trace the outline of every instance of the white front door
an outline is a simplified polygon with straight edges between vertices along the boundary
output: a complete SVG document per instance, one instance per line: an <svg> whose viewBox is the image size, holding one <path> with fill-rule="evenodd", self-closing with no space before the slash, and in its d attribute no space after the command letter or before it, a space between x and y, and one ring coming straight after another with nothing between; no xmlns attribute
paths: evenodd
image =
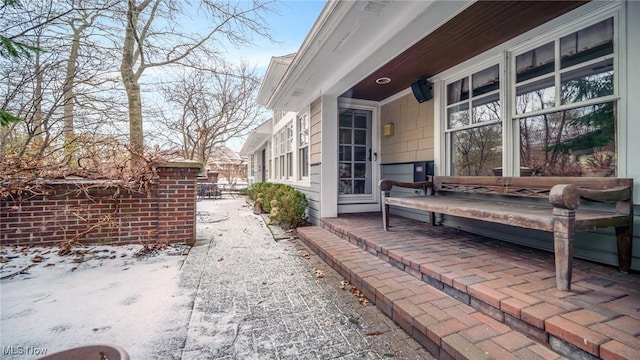
<svg viewBox="0 0 640 360"><path fill-rule="evenodd" d="M340 107L338 117L338 180L338 192L339 204L361 204L374 203L376 199L376 176L375 165L377 161L377 154L375 149L373 136L374 110L348 107Z"/></svg>

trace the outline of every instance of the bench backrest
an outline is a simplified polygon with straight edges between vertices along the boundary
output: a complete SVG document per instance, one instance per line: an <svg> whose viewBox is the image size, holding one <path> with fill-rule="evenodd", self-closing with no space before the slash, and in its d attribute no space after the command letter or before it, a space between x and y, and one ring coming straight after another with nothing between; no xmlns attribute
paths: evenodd
<svg viewBox="0 0 640 360"><path fill-rule="evenodd" d="M559 184L569 184L577 187L582 198L605 203L631 202L632 197L633 179L623 178L595 177L525 177L467 176L433 176L434 189L438 191L514 196L529 198L541 198L548 199L552 187Z"/></svg>

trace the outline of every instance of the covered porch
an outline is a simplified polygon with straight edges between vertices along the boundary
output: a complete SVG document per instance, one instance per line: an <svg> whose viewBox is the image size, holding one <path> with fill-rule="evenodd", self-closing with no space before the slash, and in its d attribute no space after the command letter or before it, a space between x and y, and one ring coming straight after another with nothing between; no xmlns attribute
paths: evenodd
<svg viewBox="0 0 640 360"><path fill-rule="evenodd" d="M574 259L573 284L570 292L556 290L553 254L465 232L451 227L437 226L397 216L392 218L393 227L383 232L381 213L361 213L321 219L319 226L298 228L299 237L313 250L364 294L372 302L440 359L472 359L483 358L534 359L579 358L628 359L636 357L640 349L640 275L636 272L627 275L619 273L615 267Z"/></svg>

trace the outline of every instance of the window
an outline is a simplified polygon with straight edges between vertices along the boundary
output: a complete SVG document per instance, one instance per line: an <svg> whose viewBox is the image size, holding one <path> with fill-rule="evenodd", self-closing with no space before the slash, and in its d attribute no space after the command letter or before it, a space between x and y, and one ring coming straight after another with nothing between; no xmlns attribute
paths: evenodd
<svg viewBox="0 0 640 360"><path fill-rule="evenodd" d="M289 123L274 136L274 148L275 166L276 166L274 178L285 179L291 178L293 175L293 123Z"/></svg>
<svg viewBox="0 0 640 360"><path fill-rule="evenodd" d="M249 177L254 177L255 174L254 173L255 165L254 160L255 162L255 158L254 154L251 154L249 160Z"/></svg>
<svg viewBox="0 0 640 360"><path fill-rule="evenodd" d="M616 176L616 109L617 103L615 63L615 17L609 17L585 26L582 21L553 37L533 39L516 50L504 51L494 64L445 80L443 97L446 105L443 115L445 154L448 174L463 176L503 175L503 166L507 167L505 173L513 175L562 176ZM503 69L503 64L508 64L509 73Z"/></svg>
<svg viewBox="0 0 640 360"><path fill-rule="evenodd" d="M272 147L273 159L273 167L274 165L273 171L271 178L276 180L279 176L279 133L275 133L277 134L273 137Z"/></svg>
<svg viewBox="0 0 640 360"><path fill-rule="evenodd" d="M489 175L501 168L502 158L502 136L500 94L500 66L496 64L483 70L469 75L448 84L446 94L447 108L446 135L451 175L465 175L476 176Z"/></svg>
<svg viewBox="0 0 640 360"><path fill-rule="evenodd" d="M513 128L519 132L519 152L521 175L528 174L547 176L614 176L616 168L616 126L614 92L614 19L610 18L561 37L515 56L514 108L512 115L516 123Z"/></svg>
<svg viewBox="0 0 640 360"><path fill-rule="evenodd" d="M293 122L286 126L285 132L286 136L285 140L286 162L286 173L285 175L287 179L293 178L293 143L294 137Z"/></svg>
<svg viewBox="0 0 640 360"><path fill-rule="evenodd" d="M300 179L305 178L309 176L309 113L305 112L297 118L298 132L298 159L299 177Z"/></svg>

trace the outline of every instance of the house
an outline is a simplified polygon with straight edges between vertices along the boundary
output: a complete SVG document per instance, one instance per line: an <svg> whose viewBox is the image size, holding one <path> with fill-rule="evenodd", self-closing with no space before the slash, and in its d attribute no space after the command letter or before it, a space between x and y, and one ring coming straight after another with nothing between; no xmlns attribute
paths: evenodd
<svg viewBox="0 0 640 360"><path fill-rule="evenodd" d="M212 149L209 161L206 166L208 172L218 173L218 179L224 179L223 181L230 184L234 182L243 181L247 178L247 160L237 153L225 146L217 146Z"/></svg>
<svg viewBox="0 0 640 360"><path fill-rule="evenodd" d="M240 154L248 157L247 182L250 185L256 182L265 182L269 180L271 172L269 170L271 161L270 158L271 152L272 124L272 119L269 119L254 129L248 134L247 138L242 147Z"/></svg>
<svg viewBox="0 0 640 360"><path fill-rule="evenodd" d="M380 194L376 187L381 178L410 181L425 175L425 166L432 164L436 175L575 176L615 176L635 179L634 204L640 204L640 142L634 138L640 135L640 102L636 101L640 92L640 22L640 1L373 1L328 1L297 53L273 58L264 78L257 101L273 111L273 119L261 125L249 137L242 152L251 154L250 179L288 183L306 194L310 202L308 213L311 223L340 214L380 211ZM554 242L545 234L446 216L442 224L475 233L550 250ZM608 264L617 264L614 235L610 230L578 234L575 244L574 256ZM640 270L640 239L636 229L632 269ZM395 209L396 214L417 218L419 214Z"/></svg>

